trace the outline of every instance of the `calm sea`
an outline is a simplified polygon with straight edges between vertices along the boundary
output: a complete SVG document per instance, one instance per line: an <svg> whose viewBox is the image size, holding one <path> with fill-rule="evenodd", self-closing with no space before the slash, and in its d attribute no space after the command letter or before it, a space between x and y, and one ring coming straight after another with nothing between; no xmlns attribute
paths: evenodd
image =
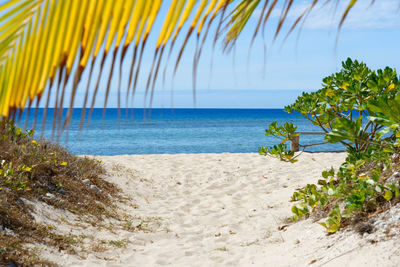
<svg viewBox="0 0 400 267"><path fill-rule="evenodd" d="M276 121L280 123L291 122L298 126L298 131L321 131L316 127L306 120L286 113L280 109L151 109L151 118L149 118L148 110L139 109L121 110L121 119L118 121L118 109L107 109L105 118L103 121L102 109L95 109L90 120L90 126L79 131L81 109L74 109L73 118L68 133L68 142L64 135L59 142L74 154L113 155L129 154L194 153L220 153L224 152L237 153L257 153L260 146L266 146L279 143L278 139L264 136L265 130L271 122ZM342 150L342 146L335 144L328 144L319 146L309 147L309 151L321 151ZM312 135L310 136L301 136L300 144L308 144L322 142L323 136ZM52 126L51 126L53 110L49 109L47 119L47 124L44 131L44 137L51 139ZM43 109L39 109L36 137L40 137L40 131L43 114ZM27 128L32 129L34 109L27 121ZM24 114L18 124L23 127L26 122Z"/></svg>

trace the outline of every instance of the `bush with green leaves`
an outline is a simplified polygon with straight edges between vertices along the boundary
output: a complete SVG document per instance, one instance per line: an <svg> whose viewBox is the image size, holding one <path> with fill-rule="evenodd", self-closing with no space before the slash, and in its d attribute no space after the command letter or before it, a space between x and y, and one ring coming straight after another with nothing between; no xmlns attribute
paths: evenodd
<svg viewBox="0 0 400 267"><path fill-rule="evenodd" d="M325 132L324 139L327 143L342 143L346 148L348 156L337 172L333 169L322 172L322 177L317 184L310 184L293 194L292 200L299 203L291 208L295 220L308 216L312 213L318 211L328 215L327 221L321 224L332 234L350 222L355 217L362 218L369 213L400 200L400 180L396 179L389 182L387 178L398 168L400 139L400 82L395 70L387 67L383 70L371 71L364 63L347 59L342 65L341 71L323 79L322 88L316 92L304 93L291 105L285 107L286 112L305 118ZM266 136L271 135L282 139L281 144L267 148L263 147L259 149L260 154L273 156L285 161L296 162L295 158L299 155L287 149L286 142L291 140L296 134L297 127L290 123L280 126L274 121L266 131Z"/></svg>

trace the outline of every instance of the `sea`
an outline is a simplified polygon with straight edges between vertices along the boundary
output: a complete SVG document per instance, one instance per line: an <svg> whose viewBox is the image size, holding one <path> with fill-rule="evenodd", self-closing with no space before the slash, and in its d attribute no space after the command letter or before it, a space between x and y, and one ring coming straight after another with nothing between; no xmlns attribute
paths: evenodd
<svg viewBox="0 0 400 267"><path fill-rule="evenodd" d="M28 129L35 127L36 131L34 137L38 138L42 136L66 147L69 152L79 155L112 155L135 154L166 154L189 153L258 153L259 147L279 144L280 140L271 136L265 136L265 130L272 122L277 121L279 125L289 121L298 126L297 131L314 132L321 132L321 129L303 118L291 114L285 113L283 109L206 109L200 108L160 109L156 108L148 109L121 109L119 114L118 109L107 108L103 117L103 108L94 109L89 121L88 112L82 129L81 124L81 109L74 109L70 126L59 139L53 133L53 116L54 110L50 108L47 113L46 124L42 132L42 124L44 109L38 109L36 113L37 121L35 125L35 109L31 109L29 113L25 112L16 122L20 127ZM341 151L345 148L338 144L326 144L308 147L305 151ZM323 135L305 135L300 137L300 144L305 145L323 142ZM67 109L63 109L63 116L67 115Z"/></svg>

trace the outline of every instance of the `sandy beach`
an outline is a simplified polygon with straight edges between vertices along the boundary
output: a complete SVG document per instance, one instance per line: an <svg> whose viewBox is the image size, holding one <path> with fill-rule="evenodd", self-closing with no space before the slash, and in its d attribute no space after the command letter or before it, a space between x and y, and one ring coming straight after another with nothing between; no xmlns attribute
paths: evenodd
<svg viewBox="0 0 400 267"><path fill-rule="evenodd" d="M400 262L399 235L389 237L381 231L362 236L350 230L345 230L333 235L327 235L323 227L309 219L292 224L289 219L291 215L289 199L295 189L317 181L323 169L340 166L345 157L345 153L303 153L296 164L285 163L270 157L266 157L255 154L224 154L131 155L96 157L103 161L109 172L106 178L115 183L121 188L124 195L130 198L129 205L121 205L121 210L141 221L142 230L132 232L116 226L110 231L98 231L89 227L64 226L64 230L79 235L85 235L82 243L100 242L113 244L118 240L123 240L124 245L119 247L111 245L100 251L84 252L73 255L65 254L43 248L40 254L63 266L157 266L161 265L182 266L338 266L345 264L352 266L398 266ZM63 228L57 217L66 215L52 212L52 220L57 221L56 227ZM400 208L396 208L388 216L399 216ZM38 217L46 215L38 213Z"/></svg>

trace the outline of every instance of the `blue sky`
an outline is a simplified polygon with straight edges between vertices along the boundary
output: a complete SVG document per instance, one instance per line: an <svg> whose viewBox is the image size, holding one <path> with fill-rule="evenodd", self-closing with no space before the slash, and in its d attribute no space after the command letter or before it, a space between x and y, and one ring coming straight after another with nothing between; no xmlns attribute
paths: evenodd
<svg viewBox="0 0 400 267"><path fill-rule="evenodd" d="M249 45L257 19L258 9L245 29L234 50L231 54L222 53L221 42L215 49L212 69L210 64L212 56L211 42L206 43L198 70L196 95L198 99L194 105L192 90L192 64L195 41L194 37L189 43L177 73L172 82L171 75L176 54L172 54L166 73L165 83L162 82L162 68L156 88L152 107L179 108L185 107L216 108L280 108L294 101L301 92L319 89L322 78L340 69L341 61L349 57L363 61L372 69L382 68L388 66L400 69L400 23L399 2L395 0L379 0L370 8L370 1L360 0L351 12L342 29L336 46L337 26L344 8L343 0L336 10L330 5L317 7L303 26L301 32L295 31L283 42L288 27L283 29L283 34L273 43L272 34L280 14L278 9L272 14L272 18L267 27L266 40L262 41L261 34L256 40L249 60ZM142 73L133 107L142 107L149 104L144 102L144 88L152 58L153 49L160 27L161 18L165 17L167 2L162 9L145 55ZM286 25L290 25L304 9L309 1L297 1L290 14ZM112 80L114 84L108 107L117 107L116 78ZM106 82L104 78L101 82L101 91L95 106L102 107ZM125 99L125 82L127 75L127 65L122 64L123 89L122 99ZM77 107L81 106L83 93L78 91ZM264 43L267 45L266 65L264 65ZM87 81L86 75L84 75L83 82Z"/></svg>

